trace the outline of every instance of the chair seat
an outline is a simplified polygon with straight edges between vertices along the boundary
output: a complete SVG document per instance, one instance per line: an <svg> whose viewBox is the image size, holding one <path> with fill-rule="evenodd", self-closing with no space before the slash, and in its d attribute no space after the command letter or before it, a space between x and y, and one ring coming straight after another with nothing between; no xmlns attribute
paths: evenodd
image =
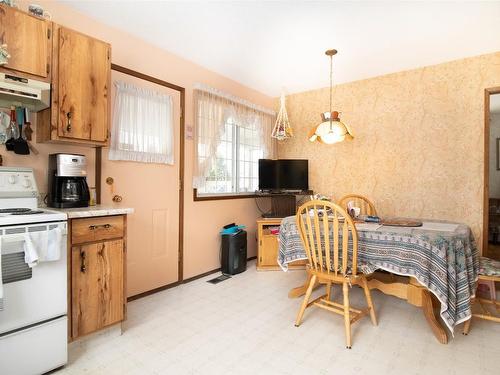
<svg viewBox="0 0 500 375"><path fill-rule="evenodd" d="M488 258L484 257L480 257L479 262L479 273L480 275L489 276L496 276L500 277L500 261L498 261Z"/></svg>

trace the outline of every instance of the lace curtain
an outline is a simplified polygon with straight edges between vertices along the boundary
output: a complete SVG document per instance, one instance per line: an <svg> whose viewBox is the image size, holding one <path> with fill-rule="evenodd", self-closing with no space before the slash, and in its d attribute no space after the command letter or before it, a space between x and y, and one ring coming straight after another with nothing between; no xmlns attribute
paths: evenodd
<svg viewBox="0 0 500 375"><path fill-rule="evenodd" d="M123 160L150 163L174 164L174 154L173 101L170 95L139 87L123 82L115 81L116 93L113 117L113 123L109 156L109 160Z"/></svg>
<svg viewBox="0 0 500 375"><path fill-rule="evenodd" d="M231 122L243 127L255 129L259 132L264 158L274 158L276 153L276 144L271 135L275 119L275 112L230 95L226 94L215 89L198 84L195 86L194 95L195 119L196 123L195 130L195 138L197 147L195 147L195 168L193 178L193 187L198 188L202 187L209 172L215 163L217 149L225 130L226 123Z"/></svg>

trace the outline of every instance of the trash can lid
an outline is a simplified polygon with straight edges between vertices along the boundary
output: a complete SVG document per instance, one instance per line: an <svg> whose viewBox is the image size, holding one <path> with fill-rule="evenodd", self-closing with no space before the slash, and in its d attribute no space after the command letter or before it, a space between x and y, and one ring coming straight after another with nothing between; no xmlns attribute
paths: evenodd
<svg viewBox="0 0 500 375"><path fill-rule="evenodd" d="M220 232L220 234L224 235L229 234L233 234L240 231L241 230L247 227L243 225L237 225L229 228L223 229Z"/></svg>

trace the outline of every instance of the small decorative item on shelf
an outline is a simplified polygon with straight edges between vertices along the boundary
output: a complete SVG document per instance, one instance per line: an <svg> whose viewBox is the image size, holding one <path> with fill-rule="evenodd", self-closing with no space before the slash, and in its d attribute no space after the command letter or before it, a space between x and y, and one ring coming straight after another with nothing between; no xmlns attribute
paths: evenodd
<svg viewBox="0 0 500 375"><path fill-rule="evenodd" d="M285 96L282 92L280 100L280 107L274 129L273 129L272 133L272 137L278 140L283 140L288 138L293 137L293 132L289 122L285 104Z"/></svg>
<svg viewBox="0 0 500 375"><path fill-rule="evenodd" d="M51 19L51 14L43 9L44 8L39 5L35 4L31 4L28 8L29 13L35 16L40 18Z"/></svg>
<svg viewBox="0 0 500 375"><path fill-rule="evenodd" d="M29 13L35 16L39 17L43 17L44 13L44 9L39 5L35 4L30 4L28 7L28 9Z"/></svg>
<svg viewBox="0 0 500 375"><path fill-rule="evenodd" d="M0 4L6 4L8 6L13 7L17 7L14 0L0 0Z"/></svg>
<svg viewBox="0 0 500 375"><path fill-rule="evenodd" d="M1 45L0 46L0 65L5 65L8 63L8 59L11 57L7 50L7 44L3 44Z"/></svg>

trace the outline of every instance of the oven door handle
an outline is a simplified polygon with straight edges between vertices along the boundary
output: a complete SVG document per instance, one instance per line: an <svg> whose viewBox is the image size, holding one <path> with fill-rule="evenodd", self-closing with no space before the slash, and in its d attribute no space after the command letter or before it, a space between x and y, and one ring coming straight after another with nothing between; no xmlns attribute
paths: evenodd
<svg viewBox="0 0 500 375"><path fill-rule="evenodd" d="M3 243L24 242L27 234L28 233L24 233L20 234L13 234L1 235L0 238Z"/></svg>

